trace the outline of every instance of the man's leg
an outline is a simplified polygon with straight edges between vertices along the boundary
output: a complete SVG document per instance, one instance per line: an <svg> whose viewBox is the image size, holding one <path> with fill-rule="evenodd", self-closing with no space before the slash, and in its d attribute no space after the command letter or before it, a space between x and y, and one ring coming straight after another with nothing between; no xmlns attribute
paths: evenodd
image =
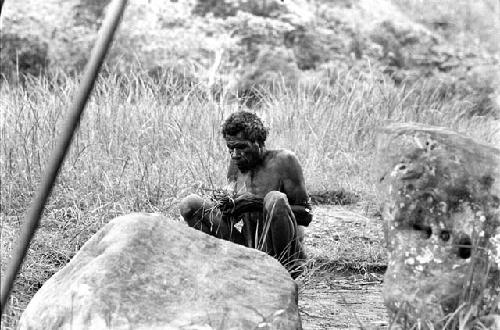
<svg viewBox="0 0 500 330"><path fill-rule="evenodd" d="M264 197L264 222L259 230L259 241L256 246L279 260L289 271L294 278L300 274L297 268L305 258L302 245L299 241L297 224L293 213L288 202L286 195L277 191L271 191Z"/></svg>
<svg viewBox="0 0 500 330"><path fill-rule="evenodd" d="M186 197L181 201L179 206L180 212L184 219L190 227L203 231L204 233L240 244L243 240L240 233L236 230L230 222L222 220L222 215L219 209L215 208L213 203L210 202L197 195L193 194Z"/></svg>

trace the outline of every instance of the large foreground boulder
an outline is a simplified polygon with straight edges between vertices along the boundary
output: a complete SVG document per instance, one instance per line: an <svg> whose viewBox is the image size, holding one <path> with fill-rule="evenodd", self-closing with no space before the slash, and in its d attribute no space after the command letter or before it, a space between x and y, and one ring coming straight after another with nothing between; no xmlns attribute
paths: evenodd
<svg viewBox="0 0 500 330"><path fill-rule="evenodd" d="M389 311L398 322L424 329L473 328L474 322L496 329L500 315L500 278L499 274L500 250L500 150L476 142L457 133L441 128L407 124L394 124L382 129L378 142L378 156L380 171L380 193L384 201L383 214L386 227L386 242L389 250L388 267L384 282L384 299Z"/></svg>
<svg viewBox="0 0 500 330"><path fill-rule="evenodd" d="M297 303L297 286L283 267L273 258L259 251L214 238L164 217L141 214L133 214L114 219L87 242L69 264L47 281L32 299L20 320L20 329L228 329L301 329Z"/></svg>

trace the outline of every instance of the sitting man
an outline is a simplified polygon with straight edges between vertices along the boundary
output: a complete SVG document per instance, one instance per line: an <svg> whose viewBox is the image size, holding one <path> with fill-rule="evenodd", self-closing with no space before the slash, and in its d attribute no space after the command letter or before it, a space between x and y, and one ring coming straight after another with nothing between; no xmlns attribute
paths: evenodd
<svg viewBox="0 0 500 330"><path fill-rule="evenodd" d="M223 124L222 133L231 156L227 177L229 185L227 189L232 197L227 198L225 203L213 203L195 195L187 196L180 204L180 212L188 225L211 235L263 251L279 260L288 270L295 279L300 273L300 264L306 258L302 244L303 232L300 226L308 226L312 219L312 215L303 175L302 169L295 154L288 150L266 150L265 145L268 130L256 114L241 111L232 114ZM234 224L243 221L241 230Z"/></svg>

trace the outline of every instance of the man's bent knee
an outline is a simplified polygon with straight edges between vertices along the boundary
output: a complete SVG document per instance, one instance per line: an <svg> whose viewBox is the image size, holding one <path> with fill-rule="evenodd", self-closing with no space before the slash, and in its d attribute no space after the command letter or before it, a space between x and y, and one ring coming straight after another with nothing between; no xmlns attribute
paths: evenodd
<svg viewBox="0 0 500 330"><path fill-rule="evenodd" d="M204 202L202 198L199 196L195 194L191 194L183 199L180 203L179 206L180 213L189 224L189 220L192 219L196 212L199 212L203 207Z"/></svg>
<svg viewBox="0 0 500 330"><path fill-rule="evenodd" d="M279 207L289 206L288 201L287 195L279 191L269 191L264 198L264 208L269 211L270 211L274 208Z"/></svg>

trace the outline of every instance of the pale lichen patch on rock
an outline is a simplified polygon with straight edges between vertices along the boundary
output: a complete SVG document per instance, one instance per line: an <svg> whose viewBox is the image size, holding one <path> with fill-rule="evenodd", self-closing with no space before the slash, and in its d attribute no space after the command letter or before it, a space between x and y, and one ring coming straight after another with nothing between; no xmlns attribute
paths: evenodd
<svg viewBox="0 0 500 330"><path fill-rule="evenodd" d="M384 297L388 309L396 319L401 317L413 324L424 324L441 327L444 318L461 306L475 306L478 316L494 309L493 298L500 283L499 269L500 239L500 201L500 150L475 142L471 139L446 129L413 124L394 124L382 129L378 141L378 165L381 173L391 173L387 176L380 176L379 188L386 231L386 240L390 253L386 275ZM494 313L500 313L497 306ZM411 296L405 292L415 292Z"/></svg>

